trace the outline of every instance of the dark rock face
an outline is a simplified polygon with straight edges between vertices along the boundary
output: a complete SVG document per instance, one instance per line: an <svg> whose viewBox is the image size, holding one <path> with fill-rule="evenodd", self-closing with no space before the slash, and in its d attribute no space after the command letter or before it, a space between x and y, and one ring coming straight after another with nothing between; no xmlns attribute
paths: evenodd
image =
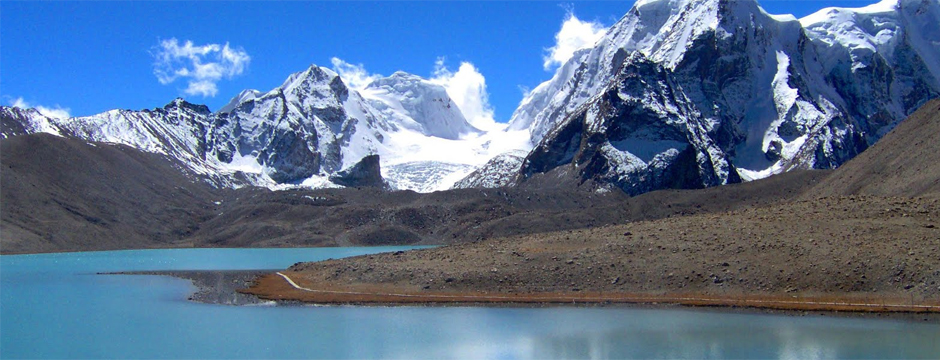
<svg viewBox="0 0 940 360"><path fill-rule="evenodd" d="M940 6L919 4L915 12L910 1L900 1L898 11L857 17L858 23L885 22L898 28L892 45L875 44L874 50L840 44L841 38L826 38L848 24L838 23L834 30L818 24L805 28L800 22L767 16L754 1L676 1L651 2L634 7L590 52L576 54L548 86L539 86L562 94L534 94L513 117L521 123L534 122L533 138L542 134L537 130L553 124L525 160L517 179L520 184L538 174L565 174L580 183L611 184L633 195L666 188L699 188L738 182L796 169L834 169L859 154L929 99L940 96L931 50L919 45L936 32L922 32L920 23L940 22ZM555 99L540 109L525 108L548 97ZM655 35L655 45L644 38ZM667 11L666 4L675 4L675 9ZM707 25L713 16L718 25Z"/></svg>
<svg viewBox="0 0 940 360"><path fill-rule="evenodd" d="M181 98L178 98L173 101L162 108L169 113L172 113L181 109L192 113L204 116L208 116L211 112L207 105L199 104L195 104L188 102Z"/></svg>
<svg viewBox="0 0 940 360"><path fill-rule="evenodd" d="M383 179L381 175L381 168L379 155L372 154L365 157L357 163L350 167L337 172L329 178L331 181L339 185L350 187L370 187L387 188L388 186Z"/></svg>
<svg viewBox="0 0 940 360"><path fill-rule="evenodd" d="M548 172L560 166L569 166L580 183L590 180L600 184L612 184L632 195L668 188L690 189L741 182L727 155L718 155L722 146L732 147L727 144L719 144L710 137L732 140L734 136L721 136L729 130L720 127L707 131L709 119L696 115L693 104L676 91L680 86L676 77L659 65L638 57L618 75L616 85L566 119L548 134L528 156L522 165L520 181L524 181L535 174ZM663 120L656 106L665 104L675 106L681 113ZM649 94L658 94L658 100L643 99Z"/></svg>
<svg viewBox="0 0 940 360"><path fill-rule="evenodd" d="M268 166L267 173L273 180L279 183L286 183L307 178L319 172L321 160L321 155L310 150L311 146L301 136L302 132L288 131L277 131L273 137L269 147L261 151L261 158L264 164Z"/></svg>

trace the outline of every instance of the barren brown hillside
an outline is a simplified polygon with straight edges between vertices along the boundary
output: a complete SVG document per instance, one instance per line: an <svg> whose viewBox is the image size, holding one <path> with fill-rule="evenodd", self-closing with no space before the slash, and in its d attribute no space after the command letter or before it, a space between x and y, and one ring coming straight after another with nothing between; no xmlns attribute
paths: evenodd
<svg viewBox="0 0 940 360"><path fill-rule="evenodd" d="M936 198L940 196L940 99L935 99L926 104L870 148L838 169L835 173L811 191L805 196L812 197L858 194L885 196L920 196Z"/></svg>
<svg viewBox="0 0 940 360"><path fill-rule="evenodd" d="M737 304L748 299L800 302L806 304L853 303L870 305L853 310L873 310L875 304L918 304L940 312L940 199L935 197L940 144L937 140L938 104L935 100L885 137L885 141L829 176L801 200L784 201L729 211L679 216L585 229L510 237L434 249L295 265L282 273L313 292L290 287L279 275L262 278L250 291L271 298L329 302L556 301L639 299L668 302L672 299L712 299L711 304ZM758 182L708 189L718 199L734 197L736 193L761 184ZM835 304L808 308L839 308ZM873 194L840 196L844 193Z"/></svg>

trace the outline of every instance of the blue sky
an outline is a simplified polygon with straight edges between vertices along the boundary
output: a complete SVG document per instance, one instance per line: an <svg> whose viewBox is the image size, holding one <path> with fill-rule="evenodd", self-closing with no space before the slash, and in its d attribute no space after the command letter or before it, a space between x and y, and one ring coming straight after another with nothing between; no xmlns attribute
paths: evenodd
<svg viewBox="0 0 940 360"><path fill-rule="evenodd" d="M507 121L526 90L552 77L552 67L545 68L545 57L557 43L556 36L566 21L577 21L583 33L599 26L609 26L628 11L634 1L397 2L130 2L28 2L4 1L0 3L0 104L9 105L16 103L66 111L73 116L89 115L117 108L137 110L162 106L178 95L217 110L243 89L269 90L281 84L289 74L306 69L311 63L331 68L342 59L346 70L385 75L401 70L444 82L453 80L453 86L473 86L485 83L484 105L499 122ZM829 6L860 7L875 1L769 1L759 1L768 12L776 14L790 13L800 17ZM195 70L187 57L179 57L188 40L192 43L188 54L201 51L200 64L217 63L203 75L177 73L181 69ZM154 67L163 54L173 61Z"/></svg>

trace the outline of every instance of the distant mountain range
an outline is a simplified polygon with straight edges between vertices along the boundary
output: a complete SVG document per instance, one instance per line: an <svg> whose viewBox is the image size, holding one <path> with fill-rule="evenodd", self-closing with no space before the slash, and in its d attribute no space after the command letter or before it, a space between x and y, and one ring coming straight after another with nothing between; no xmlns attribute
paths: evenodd
<svg viewBox="0 0 940 360"><path fill-rule="evenodd" d="M178 98L162 108L138 111L114 110L93 116L64 119L49 118L32 109L0 107L3 138L40 132L92 141L121 144L172 158L218 187L264 186L275 190L297 187L377 186L426 192L456 187L501 187L549 176L566 186L587 186L596 191L619 189L633 195L665 188L699 188L762 178L793 169L838 167L879 140L899 122L940 92L940 2L933 0L888 0L859 9L825 9L802 19L765 13L754 0L641 0L591 48L581 50L521 102L505 130L486 132L473 127L441 86L403 71L374 81L361 90L352 89L335 71L315 66L291 75L282 85L267 92L245 90L216 112Z"/></svg>
<svg viewBox="0 0 940 360"><path fill-rule="evenodd" d="M278 189L297 187L336 187L342 185L330 178L354 166L369 155L379 155L386 180L394 188L424 192L447 189L456 181L487 161L496 147L490 147L488 135L470 125L442 87L416 76L399 72L376 80L361 91L351 90L333 70L311 65L307 70L293 74L280 86L265 93L254 90L243 91L219 111L212 114L206 106L193 104L178 98L162 108L138 111L114 110L93 116L64 119L49 118L32 109L0 108L4 137L27 133L44 132L92 141L124 144L144 151L162 154L186 164L188 168L220 187L260 186Z"/></svg>

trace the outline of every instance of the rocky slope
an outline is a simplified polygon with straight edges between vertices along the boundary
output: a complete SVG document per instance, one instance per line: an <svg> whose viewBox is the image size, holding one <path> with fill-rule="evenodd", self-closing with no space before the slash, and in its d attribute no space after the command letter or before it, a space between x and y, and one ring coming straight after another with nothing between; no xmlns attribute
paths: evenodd
<svg viewBox="0 0 940 360"><path fill-rule="evenodd" d="M810 307L818 309L839 309L831 303L858 303L872 306L855 308L869 311L882 309L881 304L929 304L939 311L940 281L940 243L935 222L940 213L940 205L935 201L865 197L846 197L788 203L781 206L754 208L722 214L701 214L604 227L503 238L425 250L383 254L295 265L282 272L301 286L327 293L296 292L279 277L262 278L255 292L269 299L367 303L372 302L588 302L585 298L601 298L590 302L620 302L697 303L686 299L713 299L699 304L770 307L798 309L801 301L825 302L831 305ZM354 292L366 296L343 297L342 292ZM409 294L408 300L384 294ZM775 305L772 300L783 300L786 304ZM811 216L818 213L829 214L825 217Z"/></svg>
<svg viewBox="0 0 940 360"><path fill-rule="evenodd" d="M279 277L264 277L249 291L271 299L295 299L318 302L495 302L584 301L645 301L800 309L850 309L866 311L891 310L884 303L911 311L926 311L904 305L929 305L934 313L940 311L940 201L937 197L940 142L906 141L940 124L940 112L936 101L929 103L884 137L885 141L839 169L814 186L804 183L796 196L760 206L742 207L731 211L690 214L590 228L502 238L410 252L382 254L296 265L282 272L303 287L329 291L321 293L293 289ZM765 183L764 191L792 182L798 171L758 181L687 192L693 194L713 193L715 202ZM921 176L899 177L882 170L879 162L909 154L922 154L903 163ZM863 304L850 308L837 303ZM838 187L841 195L827 196ZM387 294L408 294L406 298ZM702 207L711 202L700 199ZM857 186L860 178L866 186Z"/></svg>
<svg viewBox="0 0 940 360"><path fill-rule="evenodd" d="M346 246L393 244L445 244L475 241L489 238L593 227L688 214L725 211L775 203L797 196L803 188L824 178L825 172L791 173L758 182L694 191L658 191L629 199L620 191L601 194L563 187L533 187L533 181L519 188L455 190L425 194L408 191L387 192L377 187L314 190L304 189L273 191L263 188L219 189L168 157L142 152L136 149L43 134L34 134L0 140L0 253L9 253L179 247L247 247ZM349 181L376 181L374 156L344 178Z"/></svg>
<svg viewBox="0 0 940 360"><path fill-rule="evenodd" d="M35 134L14 137L0 141L0 231L0 249L3 253L153 248L192 246L185 240L216 212L217 191L207 183L184 171L181 164L157 154L146 153L126 146L112 146L45 134Z"/></svg>
<svg viewBox="0 0 940 360"><path fill-rule="evenodd" d="M507 187L515 185L515 172L521 165L525 157L526 153L522 151L515 151L502 154L491 159L485 164L454 184L454 189L479 188L492 188Z"/></svg>
<svg viewBox="0 0 940 360"><path fill-rule="evenodd" d="M531 128L532 142L538 144L520 167L519 181L563 166L574 180L613 184L632 194L673 187L696 188L759 178L798 168L834 168L851 159L928 100L940 96L937 48L940 36L934 25L940 20L940 5L936 1L890 0L862 9L825 9L804 19L766 14L753 0L657 0L638 2L592 49L582 50L558 70L554 78L532 91L513 116L509 128Z"/></svg>
<svg viewBox="0 0 940 360"><path fill-rule="evenodd" d="M807 197L840 196L855 195L940 198L940 168L937 164L938 157L937 146L940 142L940 99L929 102L897 127L897 131L890 132L876 144L844 165L832 176L823 181L805 196Z"/></svg>

